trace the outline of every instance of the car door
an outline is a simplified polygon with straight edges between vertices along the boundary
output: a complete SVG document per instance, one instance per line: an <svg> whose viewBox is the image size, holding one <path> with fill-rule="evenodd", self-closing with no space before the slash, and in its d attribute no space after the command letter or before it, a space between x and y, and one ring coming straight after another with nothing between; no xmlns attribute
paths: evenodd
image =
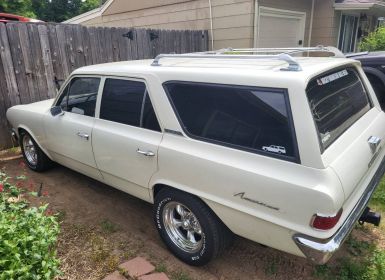
<svg viewBox="0 0 385 280"><path fill-rule="evenodd" d="M78 76L72 78L58 98L54 105L60 106L65 114L54 116L48 113L45 117L44 122L46 137L46 146L55 161L75 170L97 179L101 179L101 174L97 168L92 149L92 130L95 120L95 112L97 96L100 84L100 77L90 76Z"/></svg>
<svg viewBox="0 0 385 280"><path fill-rule="evenodd" d="M105 78L104 87L100 103L99 118L96 118L93 133L93 148L96 162L103 176L106 183L145 200L149 200L148 184L152 175L158 170L157 157L158 147L162 139L162 132L153 107L144 81L142 80L115 78Z"/></svg>

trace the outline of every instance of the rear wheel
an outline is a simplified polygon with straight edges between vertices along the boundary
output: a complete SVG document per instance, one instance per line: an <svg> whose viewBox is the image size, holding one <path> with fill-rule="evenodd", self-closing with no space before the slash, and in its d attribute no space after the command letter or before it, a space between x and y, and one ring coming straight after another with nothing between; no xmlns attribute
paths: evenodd
<svg viewBox="0 0 385 280"><path fill-rule="evenodd" d="M37 144L30 134L25 131L20 131L20 146L25 160L29 168L35 171L41 172L46 170L52 167L52 162L44 153Z"/></svg>
<svg viewBox="0 0 385 280"><path fill-rule="evenodd" d="M204 265L217 256L231 243L232 235L230 231L200 199L192 195L174 189L164 188L156 195L154 209L154 219L159 233L161 237L170 250L181 260L191 265L198 266Z"/></svg>

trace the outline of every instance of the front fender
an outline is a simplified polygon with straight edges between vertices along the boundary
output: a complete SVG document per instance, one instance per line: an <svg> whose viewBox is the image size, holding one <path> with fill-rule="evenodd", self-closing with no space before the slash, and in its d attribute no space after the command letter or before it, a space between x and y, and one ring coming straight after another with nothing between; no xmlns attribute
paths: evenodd
<svg viewBox="0 0 385 280"><path fill-rule="evenodd" d="M45 154L46 155L52 160L54 160L53 159L49 152L43 147L38 139L38 137L26 126L22 124L18 126L17 131L19 139L20 139L20 130L24 130L31 135L31 136L35 141L39 147Z"/></svg>

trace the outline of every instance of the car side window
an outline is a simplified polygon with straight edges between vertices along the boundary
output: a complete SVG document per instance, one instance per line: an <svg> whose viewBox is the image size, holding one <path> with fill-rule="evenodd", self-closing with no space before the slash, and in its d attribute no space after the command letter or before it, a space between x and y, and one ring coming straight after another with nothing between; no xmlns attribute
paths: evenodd
<svg viewBox="0 0 385 280"><path fill-rule="evenodd" d="M144 83L137 81L119 79L107 78L104 86L100 109L100 119L103 119L124 124L150 129L156 131L161 131L158 121Z"/></svg>
<svg viewBox="0 0 385 280"><path fill-rule="evenodd" d="M95 113L96 101L100 82L100 78L84 77L74 77L70 82L63 91L62 95L58 100L57 104L61 106L63 111L79 114L87 116L94 117Z"/></svg>
<svg viewBox="0 0 385 280"><path fill-rule="evenodd" d="M169 97L186 133L194 138L245 150L254 151L269 155L280 157L288 157L292 162L296 160L297 151L288 103L288 99L284 90L274 89L268 89L231 85L208 84L177 82L169 82L164 85Z"/></svg>

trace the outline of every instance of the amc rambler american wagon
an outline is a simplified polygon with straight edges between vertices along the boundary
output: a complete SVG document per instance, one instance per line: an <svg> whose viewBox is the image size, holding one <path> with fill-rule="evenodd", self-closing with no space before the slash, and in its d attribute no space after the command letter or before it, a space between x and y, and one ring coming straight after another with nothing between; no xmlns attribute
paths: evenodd
<svg viewBox="0 0 385 280"><path fill-rule="evenodd" d="M281 50L277 53L261 54L257 49L237 50L177 55L160 55L154 60L133 61L90 66L78 69L71 74L55 99L9 108L7 116L13 128L13 135L20 143L26 163L33 171L44 171L56 162L154 204L153 219L161 237L171 251L180 259L192 265L204 265L225 250L235 234L265 245L296 255L308 258L317 263L325 263L341 245L357 221L379 224L381 217L366 206L385 169L384 156L385 118L370 84L358 62L344 57L293 57L295 53L334 51L320 47L312 49Z"/></svg>

